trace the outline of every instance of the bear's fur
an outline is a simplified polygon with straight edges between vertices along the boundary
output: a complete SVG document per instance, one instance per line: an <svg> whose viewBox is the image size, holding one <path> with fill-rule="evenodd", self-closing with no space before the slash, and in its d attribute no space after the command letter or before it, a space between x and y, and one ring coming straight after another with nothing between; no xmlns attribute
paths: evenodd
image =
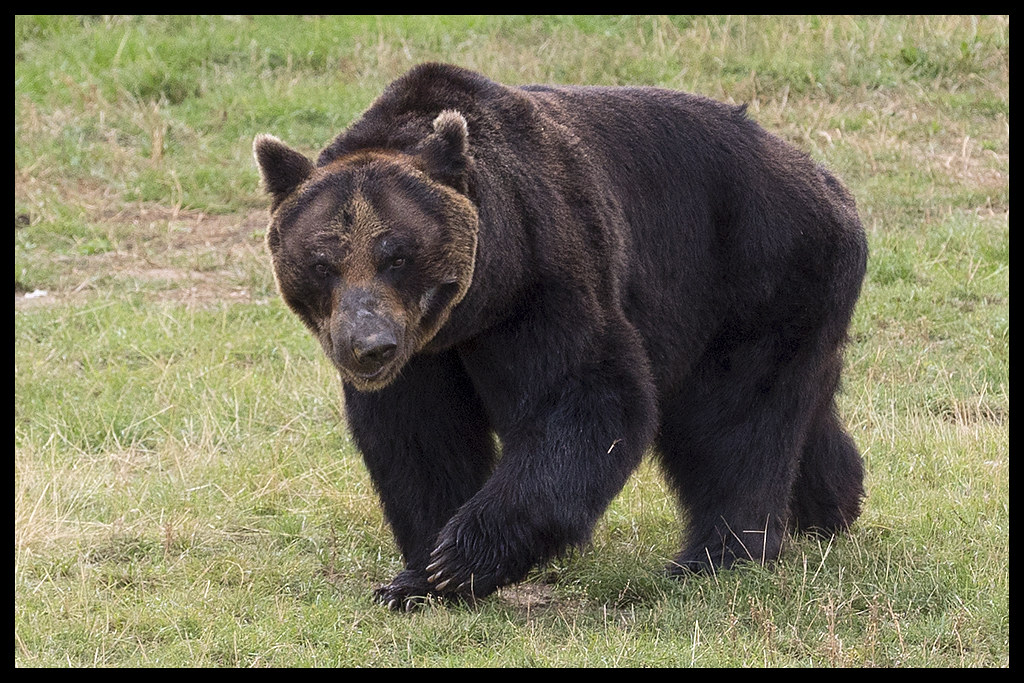
<svg viewBox="0 0 1024 683"><path fill-rule="evenodd" d="M835 411L842 348L865 270L867 247L852 197L829 172L746 117L744 109L683 93L642 87L508 87L453 65L423 64L391 84L362 117L311 161L271 136L258 136L253 149L273 206L267 240L282 297L315 335L342 375L349 426L371 475L407 567L376 595L391 607L407 607L424 595L477 598L524 577L531 567L588 538L596 521L651 446L687 517L686 543L668 569L673 573L729 567L739 559L765 563L777 557L787 529L838 532L858 518L863 494L861 457Z"/></svg>

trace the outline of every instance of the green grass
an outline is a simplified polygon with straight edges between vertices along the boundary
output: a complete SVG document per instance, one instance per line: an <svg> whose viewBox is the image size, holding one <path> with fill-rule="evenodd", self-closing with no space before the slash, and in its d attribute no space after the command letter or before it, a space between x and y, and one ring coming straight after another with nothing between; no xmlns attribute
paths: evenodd
<svg viewBox="0 0 1024 683"><path fill-rule="evenodd" d="M15 666L1009 666L1009 21L1007 17L47 17L15 18ZM267 207L250 154L253 135L268 131L312 154L357 116L390 80L425 59L457 62L509 83L542 82L661 85L748 104L751 116L833 168L857 195L872 255L849 346L841 409L867 460L869 499L852 533L835 539L793 538L779 565L672 581L660 569L678 549L681 521L654 465L643 465L600 522L591 545L558 559L473 609L434 604L413 615L392 614L370 600L370 590L400 570L400 560L344 423L338 380L317 345L278 299L262 243Z"/></svg>

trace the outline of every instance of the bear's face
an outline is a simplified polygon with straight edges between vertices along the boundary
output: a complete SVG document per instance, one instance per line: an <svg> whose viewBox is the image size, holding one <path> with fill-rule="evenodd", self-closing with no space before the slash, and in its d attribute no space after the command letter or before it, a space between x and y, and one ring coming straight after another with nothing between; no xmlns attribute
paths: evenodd
<svg viewBox="0 0 1024 683"><path fill-rule="evenodd" d="M317 169L303 156L270 136L259 136L253 148L267 187L273 198L272 215L267 240L279 289L286 303L312 331L345 380L363 392L383 388L396 378L406 362L432 339L467 292L472 279L476 255L477 213L470 201L450 183L436 180L429 156L376 150L351 153Z"/></svg>

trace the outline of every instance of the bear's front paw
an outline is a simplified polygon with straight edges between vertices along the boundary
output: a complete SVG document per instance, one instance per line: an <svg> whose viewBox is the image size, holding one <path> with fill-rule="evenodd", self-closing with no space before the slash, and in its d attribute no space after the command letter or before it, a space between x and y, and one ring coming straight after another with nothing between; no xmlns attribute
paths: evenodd
<svg viewBox="0 0 1024 683"><path fill-rule="evenodd" d="M431 591L443 595L473 601L487 596L509 580L503 573L501 562L496 559L500 550L493 542L488 542L481 532L467 528L460 528L453 522L440 535L438 545L432 553L425 571Z"/></svg>
<svg viewBox="0 0 1024 683"><path fill-rule="evenodd" d="M471 602L489 595L497 588L498 582L495 573L472 568L464 558L458 557L458 550L453 546L440 546L433 553L427 571L431 573L428 579L432 592L449 597L465 599Z"/></svg>
<svg viewBox="0 0 1024 683"><path fill-rule="evenodd" d="M407 569L398 574L391 583L381 586L374 591L375 598L393 611L411 611L425 603L433 592L423 572Z"/></svg>

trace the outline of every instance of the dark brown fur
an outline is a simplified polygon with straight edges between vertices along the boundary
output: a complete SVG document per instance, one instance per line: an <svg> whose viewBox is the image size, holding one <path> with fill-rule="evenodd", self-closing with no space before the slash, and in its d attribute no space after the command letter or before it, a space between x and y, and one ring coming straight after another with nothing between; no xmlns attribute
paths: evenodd
<svg viewBox="0 0 1024 683"><path fill-rule="evenodd" d="M268 243L283 298L317 336L345 382L347 416L408 566L377 597L398 607L425 595L479 597L523 577L531 567L588 538L596 520L623 485L647 448L653 446L688 518L687 541L669 571L726 567L738 560L770 561L778 556L786 529L840 531L860 514L863 472L859 453L835 413L841 351L865 269L866 244L851 196L827 171L747 118L743 110L684 93L649 88L507 87L457 67L427 63L394 82L364 115L322 152L315 164L272 137L257 137L254 150L273 204Z"/></svg>

